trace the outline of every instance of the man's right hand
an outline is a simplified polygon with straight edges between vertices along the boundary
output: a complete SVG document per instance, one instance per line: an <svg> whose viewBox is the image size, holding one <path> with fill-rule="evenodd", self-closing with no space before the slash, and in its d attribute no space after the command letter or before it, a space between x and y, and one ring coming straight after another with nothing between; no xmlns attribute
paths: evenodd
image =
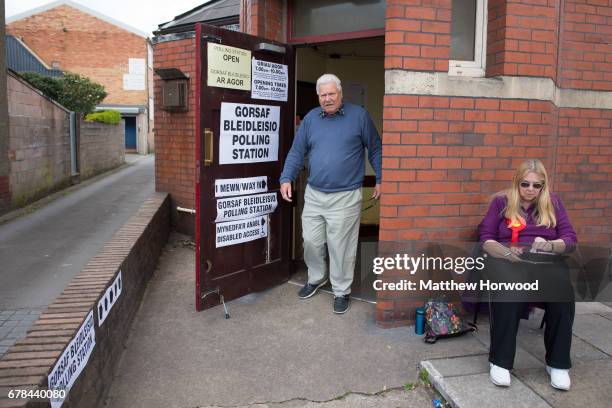
<svg viewBox="0 0 612 408"><path fill-rule="evenodd" d="M282 198L286 201L291 202L292 202L292 188L291 183L282 183L280 186L280 190Z"/></svg>

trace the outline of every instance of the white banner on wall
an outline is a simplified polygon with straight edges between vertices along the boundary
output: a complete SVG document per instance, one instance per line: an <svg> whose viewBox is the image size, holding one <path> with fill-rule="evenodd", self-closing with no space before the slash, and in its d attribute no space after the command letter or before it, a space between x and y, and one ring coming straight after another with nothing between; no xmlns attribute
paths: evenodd
<svg viewBox="0 0 612 408"><path fill-rule="evenodd" d="M224 222L233 220L244 219L267 214L274 212L277 206L277 195L275 191L274 193L268 193L252 195L221 199L217 200L217 216L214 222Z"/></svg>
<svg viewBox="0 0 612 408"><path fill-rule="evenodd" d="M98 305L98 325L101 326L110 312L122 292L122 274L121 269L112 284L107 288L104 296L99 300Z"/></svg>
<svg viewBox="0 0 612 408"><path fill-rule="evenodd" d="M259 177L225 179L219 179L215 180L215 197L224 197L249 194L259 193L268 191L267 186L267 176L259 176Z"/></svg>
<svg viewBox="0 0 612 408"><path fill-rule="evenodd" d="M88 315L85 321L67 347L57 361L51 372L48 376L48 389L52 391L55 390L65 390L65 395L67 395L76 380L87 364L90 356L96 344L95 338L94 315L92 309ZM63 403L65 398L50 398L51 408L59 408Z"/></svg>
<svg viewBox="0 0 612 408"><path fill-rule="evenodd" d="M235 221L221 223L215 224L216 232L216 248L228 246L251 241L261 238L267 237L268 233L268 225L266 216L259 216L259 217Z"/></svg>
<svg viewBox="0 0 612 408"><path fill-rule="evenodd" d="M221 103L219 160L220 164L252 163L278 161L279 132L280 124L280 107L276 106L232 103Z"/></svg>
<svg viewBox="0 0 612 408"><path fill-rule="evenodd" d="M263 99L279 101L288 101L288 65L259 60L252 58L252 75L251 98L256 99Z"/></svg>

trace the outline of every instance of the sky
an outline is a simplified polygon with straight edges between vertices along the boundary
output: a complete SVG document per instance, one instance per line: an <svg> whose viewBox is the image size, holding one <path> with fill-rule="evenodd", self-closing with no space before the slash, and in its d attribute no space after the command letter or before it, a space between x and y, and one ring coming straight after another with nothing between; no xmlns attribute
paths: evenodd
<svg viewBox="0 0 612 408"><path fill-rule="evenodd" d="M208 0L100 0L71 0L72 2L77 3L147 33L152 37L151 32L156 29L159 24L172 20L174 17L202 4L208 2ZM37 7L54 2L56 0L5 0L5 17L8 18L14 15L22 13Z"/></svg>

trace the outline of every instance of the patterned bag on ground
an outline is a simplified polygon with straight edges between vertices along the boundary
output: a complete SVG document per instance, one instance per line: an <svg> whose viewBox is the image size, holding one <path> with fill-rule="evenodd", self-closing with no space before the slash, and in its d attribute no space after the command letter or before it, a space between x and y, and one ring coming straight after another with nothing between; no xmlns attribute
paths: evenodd
<svg viewBox="0 0 612 408"><path fill-rule="evenodd" d="M424 307L425 311L425 333L424 342L432 344L441 338L455 337L476 330L476 326L471 323L466 322L459 314L457 308L452 303L447 301L444 297L431 299L426 302Z"/></svg>

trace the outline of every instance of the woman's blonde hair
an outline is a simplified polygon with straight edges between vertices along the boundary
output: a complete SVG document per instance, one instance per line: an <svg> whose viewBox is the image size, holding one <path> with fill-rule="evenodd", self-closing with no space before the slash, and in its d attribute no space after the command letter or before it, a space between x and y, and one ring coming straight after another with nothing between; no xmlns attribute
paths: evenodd
<svg viewBox="0 0 612 408"><path fill-rule="evenodd" d="M518 221L522 224L526 224L525 213L521 206L521 199L519 191L520 185L528 173L532 172L538 175L543 182L543 186L535 202L536 207L534 217L538 226L543 226L550 228L556 226L556 218L549 188L549 179L545 168L542 162L537 159L530 159L523 162L517 169L513 178L511 187L504 192L507 199L507 205L504 211L505 218L510 219L513 224Z"/></svg>

